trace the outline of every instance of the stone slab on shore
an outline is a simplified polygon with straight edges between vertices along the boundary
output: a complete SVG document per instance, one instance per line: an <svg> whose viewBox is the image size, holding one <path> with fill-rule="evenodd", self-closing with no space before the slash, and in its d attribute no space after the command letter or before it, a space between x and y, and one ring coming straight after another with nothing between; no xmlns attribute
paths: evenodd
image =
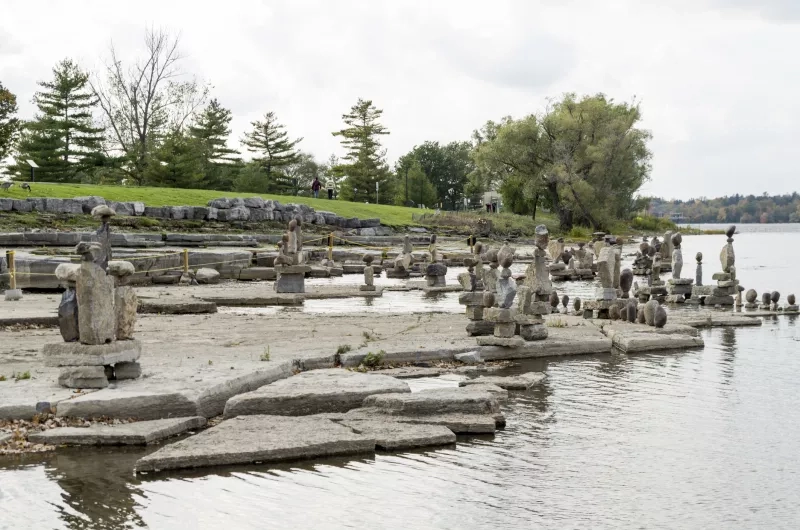
<svg viewBox="0 0 800 530"><path fill-rule="evenodd" d="M376 418L371 420L344 419L341 424L350 428L356 433L375 439L376 448L386 450L397 450L421 447L454 444L456 440L456 435L444 425L418 424L386 421L382 418Z"/></svg>
<svg viewBox="0 0 800 530"><path fill-rule="evenodd" d="M375 394L394 393L402 395L411 391L406 383L390 377L370 375L334 368L306 372L262 387L257 390L232 397L225 406L224 414L226 418L243 415L264 414L294 416L300 416L331 412L343 412L359 407L366 398Z"/></svg>
<svg viewBox="0 0 800 530"><path fill-rule="evenodd" d="M113 425L94 425L87 427L62 427L31 434L28 438L30 442L54 445L146 445L162 439L205 426L206 418L196 417L189 417L164 419Z"/></svg>
<svg viewBox="0 0 800 530"><path fill-rule="evenodd" d="M136 472L254 463L265 463L310 458L357 454L374 452L376 440L372 437L354 433L352 429L327 419L316 417L294 417L259 415L232 418L196 435L166 446L138 461L135 466Z"/></svg>
<svg viewBox="0 0 800 530"><path fill-rule="evenodd" d="M206 295L196 295L198 299L208 302L212 302L219 306L261 307L264 306L291 306L302 305L304 296L295 294L286 294L276 293L270 294L266 292L261 294L246 296Z"/></svg>
<svg viewBox="0 0 800 530"><path fill-rule="evenodd" d="M392 393L373 395L366 398L363 403L363 407L382 409L386 414L411 415L430 415L454 412L455 413L483 415L497 415L501 414L497 399L490 393L484 390L473 391L466 388L442 388L428 389L413 393Z"/></svg>
<svg viewBox="0 0 800 530"><path fill-rule="evenodd" d="M144 314L210 314L218 312L216 303L194 299L162 300L156 300L140 299L138 303L137 312Z"/></svg>
<svg viewBox="0 0 800 530"><path fill-rule="evenodd" d="M524 374L506 377L500 376L481 376L477 378L460 381L459 386L463 387L467 386L490 385L495 385L503 389L510 390L527 390L533 386L545 380L546 378L545 374L537 372L531 372Z"/></svg>
<svg viewBox="0 0 800 530"><path fill-rule="evenodd" d="M615 347L624 352L629 353L635 353L653 351L659 351L683 349L701 348L705 345L702 338L698 336L679 334L662 334L643 332L633 332L631 333L619 333L615 335L612 340Z"/></svg>
<svg viewBox="0 0 800 530"><path fill-rule="evenodd" d="M411 415L387 414L384 409L372 408L359 408L347 412L343 417L348 420L379 420L424 425L437 425L446 427L456 434L494 434L498 426L495 416L488 414L468 414L456 412L429 414L431 415Z"/></svg>

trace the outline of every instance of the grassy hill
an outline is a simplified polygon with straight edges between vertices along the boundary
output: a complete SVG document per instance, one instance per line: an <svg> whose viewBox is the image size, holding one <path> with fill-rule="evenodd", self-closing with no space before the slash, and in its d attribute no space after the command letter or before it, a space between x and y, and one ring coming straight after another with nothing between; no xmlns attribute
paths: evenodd
<svg viewBox="0 0 800 530"><path fill-rule="evenodd" d="M257 196L278 201L282 203L295 203L308 205L320 211L329 211L344 217L373 218L380 218L383 224L394 226L411 225L416 224L412 219L412 213L420 213L419 209L398 206L358 203L338 200L316 199L310 197L290 196L234 192L223 192L210 190L146 187L132 187L104 185L63 184L35 182L31 184L32 192L29 194L16 185L10 191L0 192L0 198L7 197L19 198L34 197L71 198L79 196L99 196L109 200L122 202L129 201L140 201L149 206L206 206L209 200L224 197L248 197Z"/></svg>

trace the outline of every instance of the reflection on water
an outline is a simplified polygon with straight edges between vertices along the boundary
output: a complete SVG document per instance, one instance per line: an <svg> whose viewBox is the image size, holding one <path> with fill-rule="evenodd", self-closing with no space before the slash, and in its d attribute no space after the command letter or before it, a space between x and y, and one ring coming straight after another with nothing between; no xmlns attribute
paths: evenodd
<svg viewBox="0 0 800 530"><path fill-rule="evenodd" d="M259 528L743 528L796 528L800 515L800 459L796 458L800 427L800 367L798 317L765 318L763 327L702 330L706 348L687 352L631 355L622 354L529 360L507 372L543 371L549 378L528 393L515 393L504 408L508 427L492 437L461 438L456 447L269 466L246 466L134 477L130 471L136 458L156 448L124 450L73 449L51 454L0 458L0 528ZM799 248L796 233L783 241L781 260L762 260L776 247L762 246L765 235L740 234L735 244L742 284L769 284L789 294L798 275L785 276L784 262L793 263ZM359 310L461 310L454 292L427 299L421 292L388 292L381 298L360 301ZM724 236L685 237L684 256L703 250L709 283ZM353 300L306 301L305 311L353 310ZM571 296L592 290L591 282L557 284ZM451 380L413 381L414 387L456 384ZM259 311L294 311L298 309L266 308Z"/></svg>

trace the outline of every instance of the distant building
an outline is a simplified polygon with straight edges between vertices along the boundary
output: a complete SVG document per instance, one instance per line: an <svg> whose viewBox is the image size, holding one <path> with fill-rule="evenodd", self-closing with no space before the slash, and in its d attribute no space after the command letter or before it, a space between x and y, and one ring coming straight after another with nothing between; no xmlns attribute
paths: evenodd
<svg viewBox="0 0 800 530"><path fill-rule="evenodd" d="M500 211L502 204L502 197L500 193L496 190L492 190L484 193L482 197L481 202L484 208L488 205L496 205L496 211Z"/></svg>

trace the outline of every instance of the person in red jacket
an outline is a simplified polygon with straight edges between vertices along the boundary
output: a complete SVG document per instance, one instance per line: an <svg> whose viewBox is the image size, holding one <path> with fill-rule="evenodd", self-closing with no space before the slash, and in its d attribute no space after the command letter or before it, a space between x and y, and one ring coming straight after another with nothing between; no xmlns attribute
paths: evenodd
<svg viewBox="0 0 800 530"><path fill-rule="evenodd" d="M319 192L322 186L321 182L320 182L318 177L315 177L311 187L313 195L314 198L318 198Z"/></svg>

